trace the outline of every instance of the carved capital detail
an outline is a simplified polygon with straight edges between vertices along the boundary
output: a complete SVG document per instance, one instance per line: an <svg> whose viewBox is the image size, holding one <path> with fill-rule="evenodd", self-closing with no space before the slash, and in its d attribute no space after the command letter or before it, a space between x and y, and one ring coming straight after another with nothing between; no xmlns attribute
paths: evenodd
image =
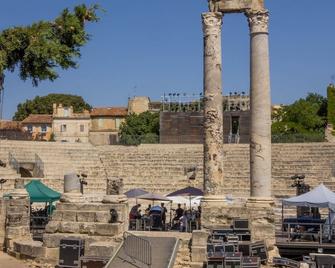
<svg viewBox="0 0 335 268"><path fill-rule="evenodd" d="M250 32L251 34L258 33L268 33L269 29L269 11L264 9L265 10L249 10L245 12L245 14L247 17L249 24Z"/></svg>
<svg viewBox="0 0 335 268"><path fill-rule="evenodd" d="M223 14L219 12L208 12L202 14L202 19L204 36L213 35L221 35L222 22Z"/></svg>

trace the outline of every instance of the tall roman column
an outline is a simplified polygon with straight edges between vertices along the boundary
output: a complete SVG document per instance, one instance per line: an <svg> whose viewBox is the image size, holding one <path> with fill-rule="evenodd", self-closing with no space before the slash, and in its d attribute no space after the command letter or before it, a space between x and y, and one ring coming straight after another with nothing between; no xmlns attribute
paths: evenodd
<svg viewBox="0 0 335 268"><path fill-rule="evenodd" d="M269 49L268 32L269 11L265 10L250 10L246 12L249 23L251 43L251 63L250 61L251 75L250 101L251 107L251 121L250 160L250 171L251 197L271 197L271 106L270 83Z"/></svg>
<svg viewBox="0 0 335 268"><path fill-rule="evenodd" d="M223 175L223 116L222 93L222 62L221 43L222 13L218 12L208 12L202 14L203 29L204 35L204 140L204 187L205 195L210 196L217 195L219 190L219 186L222 185Z"/></svg>

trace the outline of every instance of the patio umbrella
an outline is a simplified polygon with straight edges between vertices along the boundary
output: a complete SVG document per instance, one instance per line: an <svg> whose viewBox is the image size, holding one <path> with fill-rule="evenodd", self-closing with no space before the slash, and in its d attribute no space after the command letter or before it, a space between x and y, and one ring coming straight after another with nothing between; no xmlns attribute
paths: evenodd
<svg viewBox="0 0 335 268"><path fill-rule="evenodd" d="M137 197L139 199L155 201L171 201L168 198L162 195L152 193L148 193Z"/></svg>
<svg viewBox="0 0 335 268"><path fill-rule="evenodd" d="M132 189L124 193L128 198L137 198L139 196L150 193L142 189L138 188L135 189Z"/></svg>
<svg viewBox="0 0 335 268"><path fill-rule="evenodd" d="M204 194L202 190L194 187L189 186L189 187L184 188L171 193L167 195L167 197L174 196L203 196Z"/></svg>
<svg viewBox="0 0 335 268"><path fill-rule="evenodd" d="M190 206L190 210L192 206L191 201L192 197L199 196L203 196L204 194L202 190L194 187L189 186L189 187L184 188L171 193L167 195L167 197L178 196L188 196L189 198Z"/></svg>

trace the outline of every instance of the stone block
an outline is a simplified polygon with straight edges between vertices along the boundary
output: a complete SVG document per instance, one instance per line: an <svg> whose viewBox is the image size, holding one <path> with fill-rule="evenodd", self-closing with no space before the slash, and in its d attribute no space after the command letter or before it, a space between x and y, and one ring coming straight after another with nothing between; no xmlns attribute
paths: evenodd
<svg viewBox="0 0 335 268"><path fill-rule="evenodd" d="M209 232L202 230L196 230L192 232L192 246L203 246L207 245L208 240L209 236Z"/></svg>
<svg viewBox="0 0 335 268"><path fill-rule="evenodd" d="M79 233L80 231L80 224L76 222L60 222L58 230L62 233Z"/></svg>
<svg viewBox="0 0 335 268"><path fill-rule="evenodd" d="M95 214L95 218L96 222L103 223L108 223L110 221L111 215L110 217L110 213L109 211L107 212L96 212Z"/></svg>
<svg viewBox="0 0 335 268"><path fill-rule="evenodd" d="M58 221L53 221L53 220L49 222L46 227L45 230L46 233L55 233L59 230L60 224L60 222Z"/></svg>
<svg viewBox="0 0 335 268"><path fill-rule="evenodd" d="M207 258L207 248L205 247L192 246L191 250L191 254L192 262L205 262Z"/></svg>
<svg viewBox="0 0 335 268"><path fill-rule="evenodd" d="M76 213L77 217L77 222L95 222L95 212L79 211Z"/></svg>
<svg viewBox="0 0 335 268"><path fill-rule="evenodd" d="M60 234L62 233L49 234L45 233L43 236L43 242L45 247L52 248L58 248L60 244L60 240L63 239L73 238L80 239L86 239L87 237L87 235L79 234Z"/></svg>
<svg viewBox="0 0 335 268"><path fill-rule="evenodd" d="M109 236L113 236L118 235L122 232L121 224L117 223L109 224L101 223L97 223L96 226L95 235Z"/></svg>
<svg viewBox="0 0 335 268"><path fill-rule="evenodd" d="M55 210L52 215L52 220L55 221L62 221L62 212L58 210Z"/></svg>
<svg viewBox="0 0 335 268"><path fill-rule="evenodd" d="M49 262L49 260L58 262L59 256L59 247L57 248L45 248L45 257Z"/></svg>
<svg viewBox="0 0 335 268"><path fill-rule="evenodd" d="M80 229L80 233L82 234L86 234L93 235L95 232L96 227L95 229L96 224L94 223L88 222L84 222L86 223L80 223L79 227Z"/></svg>
<svg viewBox="0 0 335 268"><path fill-rule="evenodd" d="M88 249L85 251L85 255L87 256L104 257L111 257L115 248L115 246L113 243L109 242L97 242L89 245Z"/></svg>
<svg viewBox="0 0 335 268"><path fill-rule="evenodd" d="M45 249L42 242L30 240L25 241L19 240L21 241L14 241L14 251L23 255L30 258L41 258L45 256Z"/></svg>
<svg viewBox="0 0 335 268"><path fill-rule="evenodd" d="M190 264L190 268L202 268L206 267L204 263L202 262L191 262Z"/></svg>
<svg viewBox="0 0 335 268"><path fill-rule="evenodd" d="M62 221L71 222L75 222L76 220L76 212L74 211L63 211L62 214Z"/></svg>

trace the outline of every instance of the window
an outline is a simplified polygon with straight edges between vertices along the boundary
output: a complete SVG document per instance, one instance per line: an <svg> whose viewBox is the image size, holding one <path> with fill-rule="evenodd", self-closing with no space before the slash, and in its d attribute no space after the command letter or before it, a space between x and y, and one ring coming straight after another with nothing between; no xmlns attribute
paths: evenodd
<svg viewBox="0 0 335 268"><path fill-rule="evenodd" d="M33 126L31 125L29 125L27 126L28 132L32 133L33 131Z"/></svg>
<svg viewBox="0 0 335 268"><path fill-rule="evenodd" d="M63 132L66 132L66 126L67 128L66 124L62 124L64 125L61 125L61 130L59 131Z"/></svg>
<svg viewBox="0 0 335 268"><path fill-rule="evenodd" d="M80 132L84 132L84 125L80 125Z"/></svg>
<svg viewBox="0 0 335 268"><path fill-rule="evenodd" d="M44 123L42 126L41 124L41 132L43 133L47 132L47 127Z"/></svg>

